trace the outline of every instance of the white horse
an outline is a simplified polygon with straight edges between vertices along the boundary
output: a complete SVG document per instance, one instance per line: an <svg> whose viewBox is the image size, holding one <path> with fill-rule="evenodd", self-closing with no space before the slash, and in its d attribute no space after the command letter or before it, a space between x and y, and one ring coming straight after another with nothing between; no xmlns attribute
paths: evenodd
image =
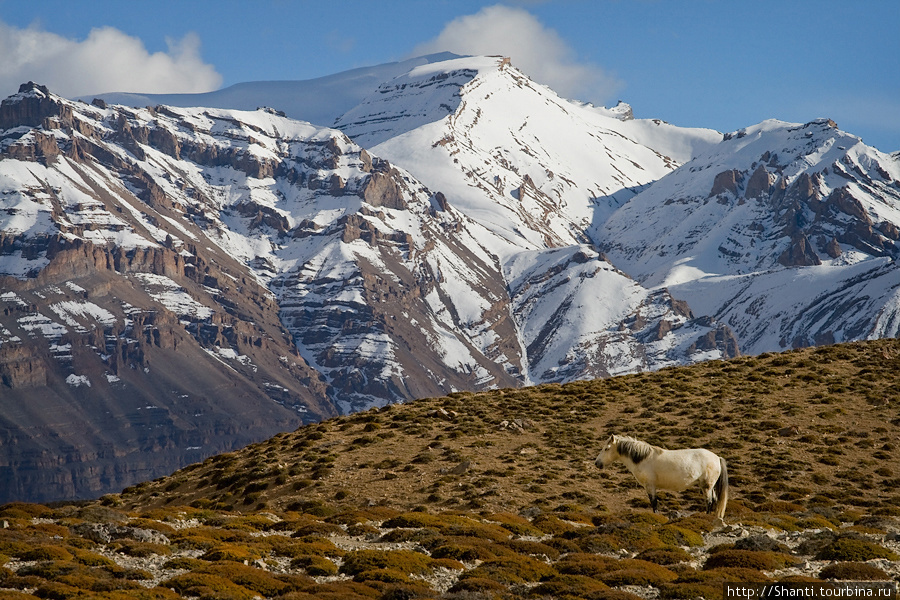
<svg viewBox="0 0 900 600"><path fill-rule="evenodd" d="M668 450L630 437L611 435L594 463L600 469L620 460L643 486L648 494L652 508L655 513L658 505L657 490L683 491L698 480L705 490L707 499L707 513L711 513L714 509L719 520L724 517L729 491L726 461L707 449L692 449Z"/></svg>

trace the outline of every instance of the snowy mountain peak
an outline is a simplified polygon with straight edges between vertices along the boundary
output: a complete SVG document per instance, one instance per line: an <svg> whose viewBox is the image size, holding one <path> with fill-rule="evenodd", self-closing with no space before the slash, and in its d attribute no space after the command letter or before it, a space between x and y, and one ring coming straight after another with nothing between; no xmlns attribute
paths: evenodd
<svg viewBox="0 0 900 600"><path fill-rule="evenodd" d="M761 352L787 347L881 335L894 315L896 269L887 268L900 253L900 163L893 157L863 144L858 137L844 133L830 119L819 119L802 125L771 120L726 135L721 144L703 153L628 202L593 234L612 262L648 286L665 286L701 312L727 322L737 333L744 351ZM861 311L848 298L866 296L867 311ZM791 286L800 278L805 286L797 296Z"/></svg>
<svg viewBox="0 0 900 600"><path fill-rule="evenodd" d="M340 117L335 123L335 127L344 131L364 147L372 147L386 140L426 124L438 121L456 112L462 100L463 88L479 75L504 68L510 59L493 57L461 57L420 66L383 84L357 106Z"/></svg>
<svg viewBox="0 0 900 600"><path fill-rule="evenodd" d="M624 121L586 105L565 100L547 87L533 82L503 57L468 57L422 66L388 82L337 121L337 126L355 141L414 173L431 189L442 191L462 212L484 224L514 247L546 248L587 242L586 229L606 216L645 185L673 170L680 162L648 145L660 140L665 147L702 149L722 137L714 132L655 127L644 122ZM501 245L493 249L502 256L510 251Z"/></svg>
<svg viewBox="0 0 900 600"><path fill-rule="evenodd" d="M162 94L106 93L80 98L89 103L96 97L108 103L137 107L162 105L184 107L226 108L251 111L260 106L269 106L283 112L292 119L307 121L321 126L329 126L342 114L352 108L384 82L402 74L419 65L455 59L457 55L447 52L443 52L385 64L358 68L314 79L294 81L259 81L239 83L217 91L194 94Z"/></svg>

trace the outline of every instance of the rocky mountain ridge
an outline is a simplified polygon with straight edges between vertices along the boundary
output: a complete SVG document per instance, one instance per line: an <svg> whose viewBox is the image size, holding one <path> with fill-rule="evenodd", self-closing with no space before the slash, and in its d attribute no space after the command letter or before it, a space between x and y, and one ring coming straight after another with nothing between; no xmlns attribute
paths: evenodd
<svg viewBox="0 0 900 600"><path fill-rule="evenodd" d="M867 146L858 138L839 130L833 121L822 119L802 125L771 121L730 134L716 150L704 153L638 195L592 234L612 262L649 287L664 286L696 309L727 323L735 331L744 351L754 353L858 339L896 337L898 271L895 263L900 247L900 164L895 158ZM643 227L632 226L640 218Z"/></svg>

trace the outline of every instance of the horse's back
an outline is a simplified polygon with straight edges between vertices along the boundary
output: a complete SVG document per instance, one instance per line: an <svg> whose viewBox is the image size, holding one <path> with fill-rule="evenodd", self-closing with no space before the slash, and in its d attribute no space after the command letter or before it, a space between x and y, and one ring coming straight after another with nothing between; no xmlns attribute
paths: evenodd
<svg viewBox="0 0 900 600"><path fill-rule="evenodd" d="M682 491L698 480L712 478L713 482L718 476L720 469L719 457L710 451L702 448L695 449L669 450L662 453L657 457L655 466L657 487L674 491Z"/></svg>

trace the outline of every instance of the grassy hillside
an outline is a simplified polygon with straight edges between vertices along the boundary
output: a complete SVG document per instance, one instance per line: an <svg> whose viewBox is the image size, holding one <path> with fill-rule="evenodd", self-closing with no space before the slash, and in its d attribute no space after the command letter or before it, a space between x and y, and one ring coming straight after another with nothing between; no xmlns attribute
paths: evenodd
<svg viewBox="0 0 900 600"><path fill-rule="evenodd" d="M894 339L751 357L601 380L479 393L459 393L329 420L189 467L163 479L126 489L118 500L125 508L186 504L229 510L285 510L298 502L318 501L357 506L381 504L404 509L425 505L431 508L518 511L526 507L575 502L584 507L644 507L644 492L622 466L600 472L593 464L602 442L612 433L628 434L667 448L706 447L727 459L734 491L734 510L780 499L809 506L838 504L859 509L900 507L900 344ZM663 495L661 510L696 509L702 499L699 489L686 491L681 498Z"/></svg>
<svg viewBox="0 0 900 600"><path fill-rule="evenodd" d="M757 356L603 380L427 399L332 419L188 467L168 477L132 487L86 506L8 505L0 509L0 565L0 597L38 597L380 598L570 597L575 598L721 598L721 581L762 581L809 578L886 579L900 578L900 341L886 340ZM644 491L621 465L599 471L592 462L610 433L628 434L665 447L707 447L728 460L733 492L724 528L702 513L705 505L700 488L661 495L659 515L652 515Z"/></svg>

